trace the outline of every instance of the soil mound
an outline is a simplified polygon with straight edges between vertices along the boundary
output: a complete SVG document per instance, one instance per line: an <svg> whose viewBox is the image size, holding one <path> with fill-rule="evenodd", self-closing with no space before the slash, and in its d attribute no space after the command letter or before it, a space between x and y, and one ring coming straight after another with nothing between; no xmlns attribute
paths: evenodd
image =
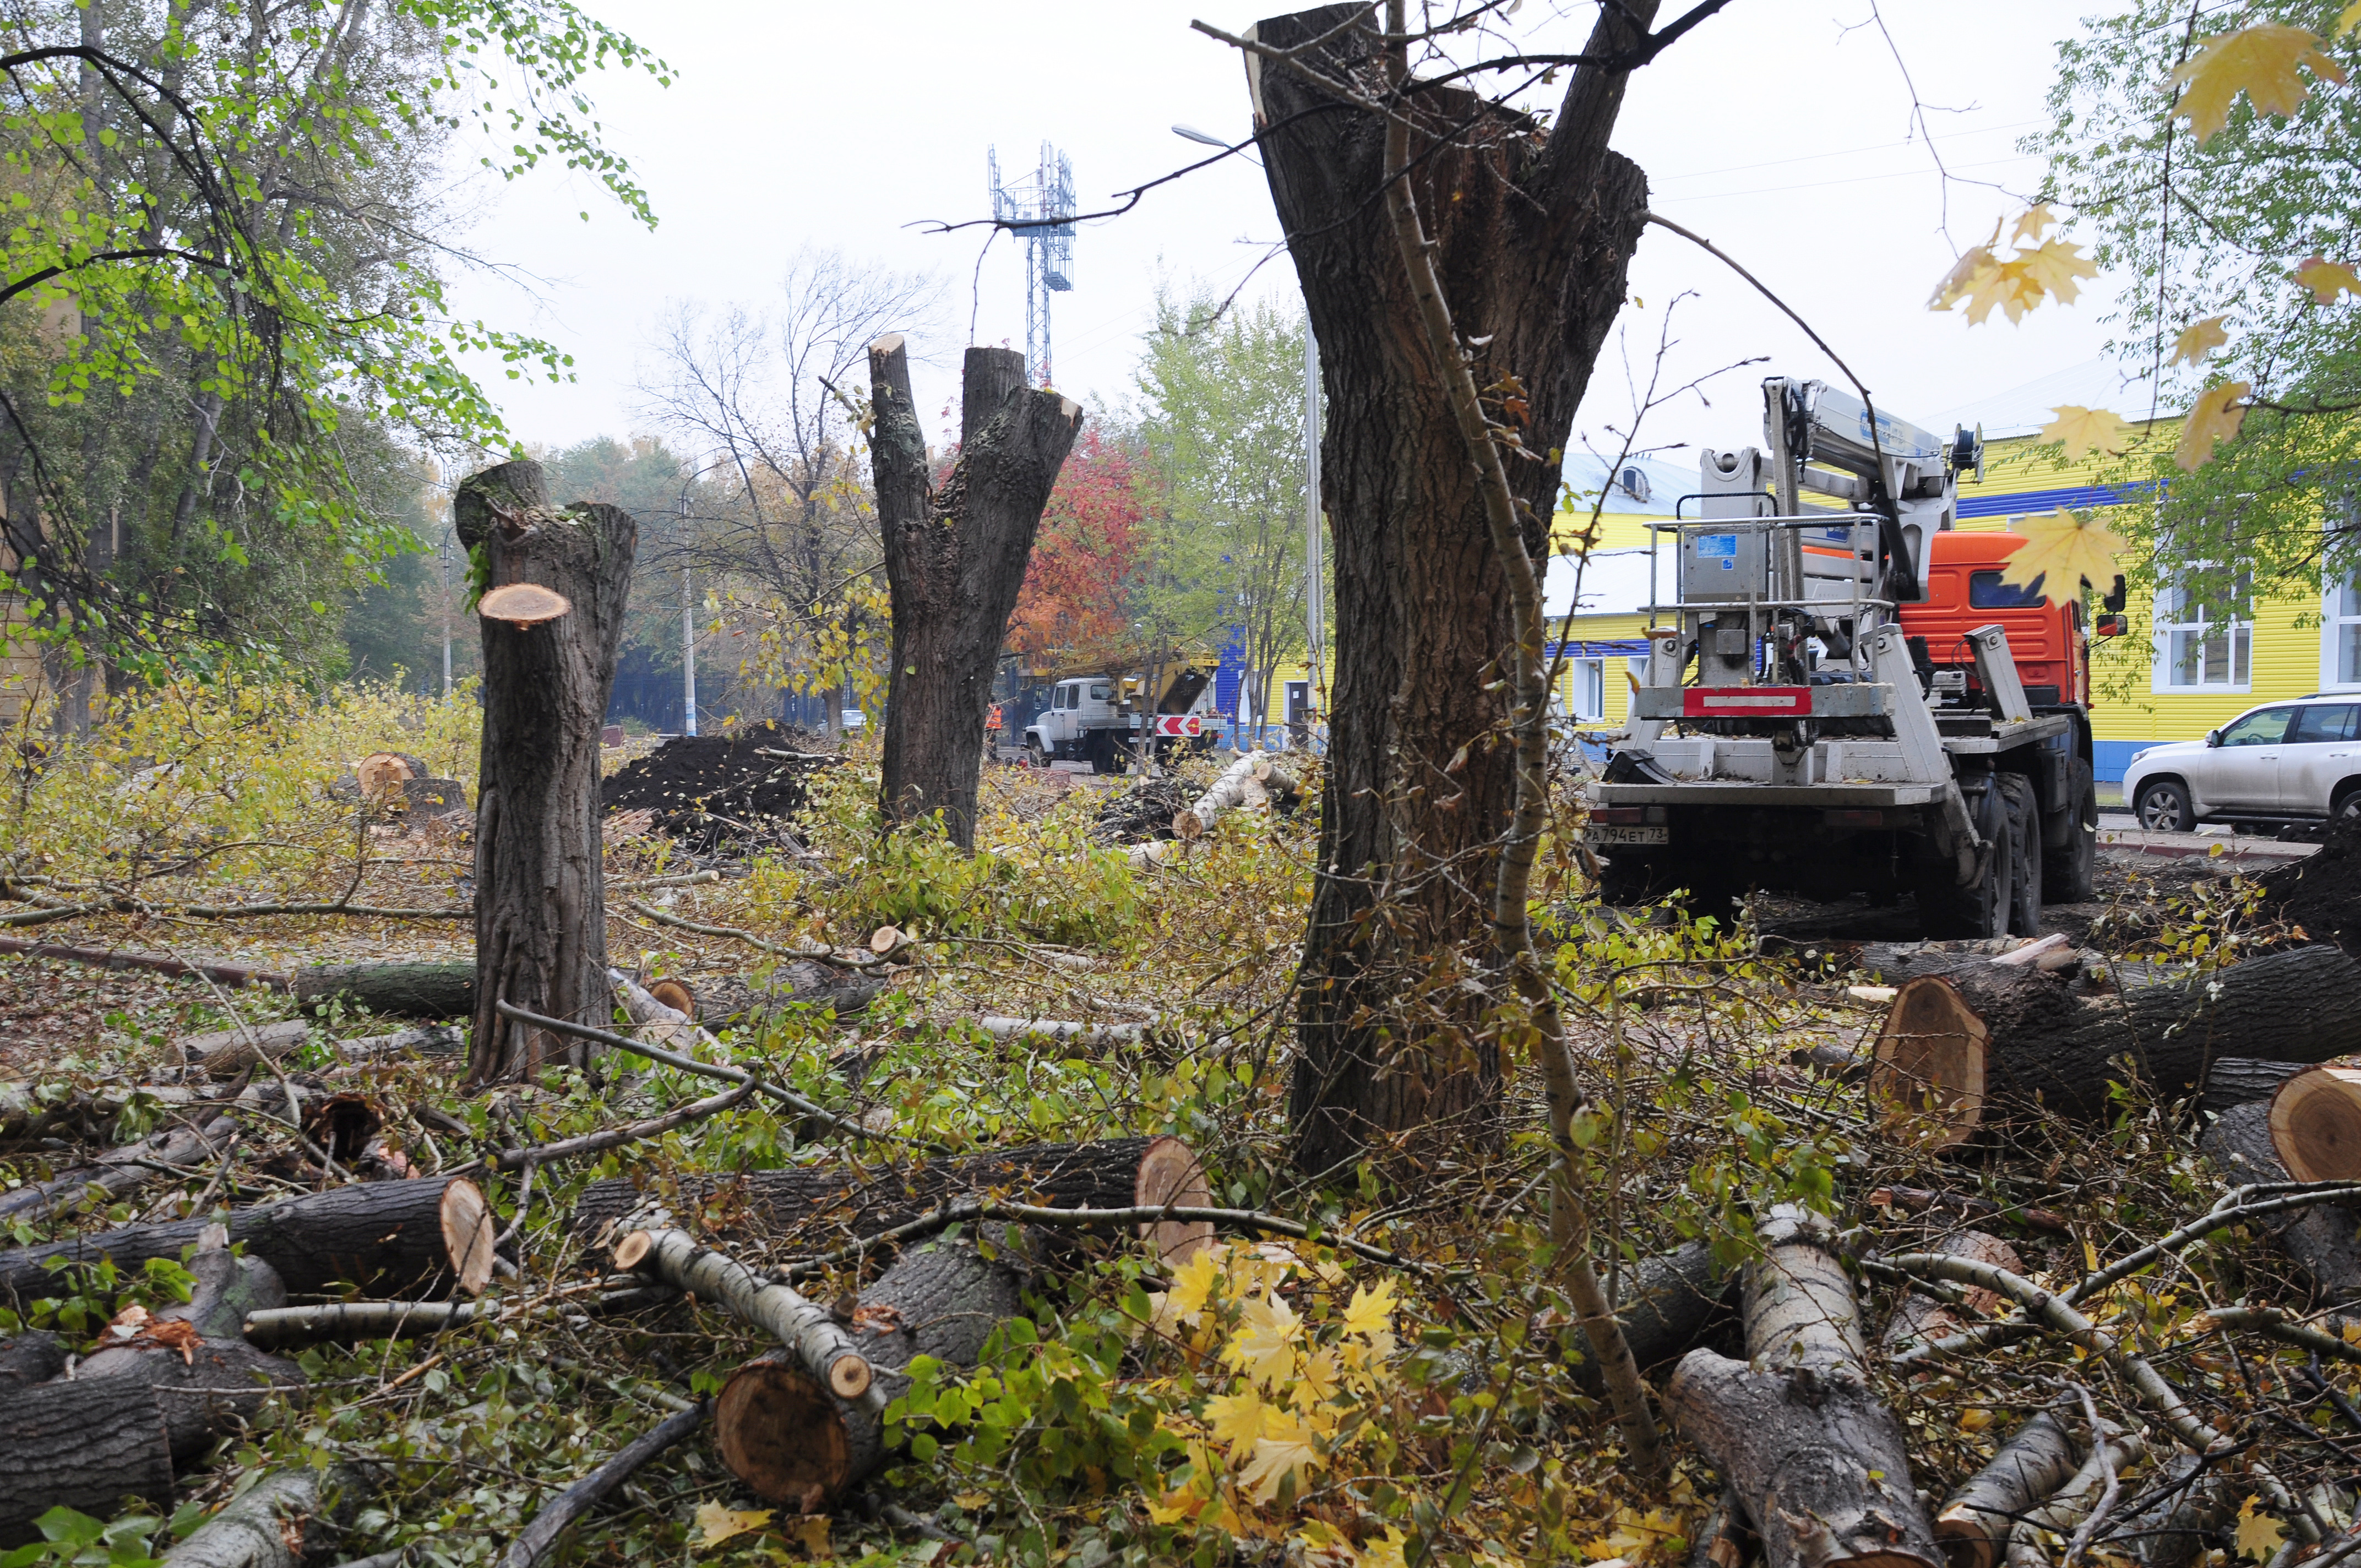
<svg viewBox="0 0 2361 1568"><path fill-rule="evenodd" d="M2317 840L2323 847L2312 857L2278 867L2257 879L2262 890L2261 917L2300 927L2313 940L2333 942L2347 952L2361 955L2361 817L2342 817L2327 825Z"/></svg>
<svg viewBox="0 0 2361 1568"><path fill-rule="evenodd" d="M698 851L779 839L807 803L811 776L832 762L836 752L827 740L799 728L773 721L721 735L675 738L602 781L600 804L606 813L653 810L653 827Z"/></svg>

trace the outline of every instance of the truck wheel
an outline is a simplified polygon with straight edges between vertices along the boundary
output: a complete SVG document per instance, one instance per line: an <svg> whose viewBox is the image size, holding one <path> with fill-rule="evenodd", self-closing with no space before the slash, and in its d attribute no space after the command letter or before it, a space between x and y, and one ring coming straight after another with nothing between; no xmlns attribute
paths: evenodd
<svg viewBox="0 0 2361 1568"><path fill-rule="evenodd" d="M1046 768L1049 760L1047 750L1038 738L1028 738L1026 744L1027 761L1033 768Z"/></svg>
<svg viewBox="0 0 2361 1568"><path fill-rule="evenodd" d="M2092 765L2077 757L2070 767L2068 796L2071 818L2066 844L2057 851L2045 854L2043 896L2048 903L2065 905L2084 903L2095 893L2095 859L2098 838L2099 810Z"/></svg>
<svg viewBox="0 0 2361 1568"><path fill-rule="evenodd" d="M2010 814L1999 786L1987 786L1975 809L1975 827L1987 844L1977 877L1964 887L1957 883L1952 861L1948 856L1922 865L1916 891L1922 933L1927 938L1985 939L2005 935L2013 901L2013 872L2016 858L2009 825Z"/></svg>
<svg viewBox="0 0 2361 1568"><path fill-rule="evenodd" d="M1998 781L2007 806L2010 834L2015 855L2012 869L2009 932L2026 938L2040 936L2043 895L2043 850L2037 799L2030 779L2019 774L2003 774Z"/></svg>

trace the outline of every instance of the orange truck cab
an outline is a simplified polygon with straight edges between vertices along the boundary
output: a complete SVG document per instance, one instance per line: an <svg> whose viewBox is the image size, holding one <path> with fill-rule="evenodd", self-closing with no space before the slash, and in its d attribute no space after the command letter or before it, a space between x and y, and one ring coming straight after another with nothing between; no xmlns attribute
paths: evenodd
<svg viewBox="0 0 2361 1568"><path fill-rule="evenodd" d="M1932 665L1933 697L1941 707L1979 707L1983 699L1968 634L1979 627L2002 625L2028 703L2037 711L2070 706L2087 708L2090 702L2090 634L2080 596L2071 593L2060 600L2044 594L2042 579L2022 588L2002 581L2006 560L2026 543L2021 535L1997 531L1944 532L1931 535L1926 599L1900 606L1898 618L1923 673Z"/></svg>

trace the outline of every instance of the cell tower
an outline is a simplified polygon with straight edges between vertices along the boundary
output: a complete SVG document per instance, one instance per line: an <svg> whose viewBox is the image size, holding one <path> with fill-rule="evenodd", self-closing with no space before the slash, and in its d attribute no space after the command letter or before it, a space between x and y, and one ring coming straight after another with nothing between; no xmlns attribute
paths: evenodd
<svg viewBox="0 0 2361 1568"><path fill-rule="evenodd" d="M987 150L994 217L1009 225L1027 248L1027 360L1029 372L1045 387L1051 381L1049 292L1070 291L1075 206L1071 171L1068 159L1046 140L1041 144L1039 169L1030 179L1003 183L994 148Z"/></svg>

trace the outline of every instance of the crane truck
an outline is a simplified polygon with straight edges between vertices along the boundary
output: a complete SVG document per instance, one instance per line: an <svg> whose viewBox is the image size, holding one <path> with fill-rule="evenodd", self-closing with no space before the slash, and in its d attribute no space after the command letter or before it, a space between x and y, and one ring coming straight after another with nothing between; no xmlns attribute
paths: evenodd
<svg viewBox="0 0 2361 1568"><path fill-rule="evenodd" d="M2092 894L2098 826L2090 720L2092 626L2077 583L2007 584L2005 560L2026 542L2011 532L1957 531L1959 478L1982 467L1980 433L1938 437L1821 381L1766 380L1763 447L1700 454L1698 486L1654 532L1644 679L1634 689L1631 721L1591 789L1585 840L1603 859L1603 895L1628 904L1686 889L1698 907L1726 915L1754 888L1830 900L1864 893L1883 903L1912 895L1927 937L2038 935L2043 902L2080 902ZM2119 617L2098 622L2102 636L2120 631ZM2119 610L2120 578L2105 603Z"/></svg>
<svg viewBox="0 0 2361 1568"><path fill-rule="evenodd" d="M1161 760L1178 752L1208 750L1220 724L1214 699L1216 668L1210 661L1182 658L1124 676L1097 673L1057 680L1050 689L1049 705L1024 729L1023 742L1030 762L1042 767L1054 759L1085 761L1094 773L1118 773L1145 750Z"/></svg>

